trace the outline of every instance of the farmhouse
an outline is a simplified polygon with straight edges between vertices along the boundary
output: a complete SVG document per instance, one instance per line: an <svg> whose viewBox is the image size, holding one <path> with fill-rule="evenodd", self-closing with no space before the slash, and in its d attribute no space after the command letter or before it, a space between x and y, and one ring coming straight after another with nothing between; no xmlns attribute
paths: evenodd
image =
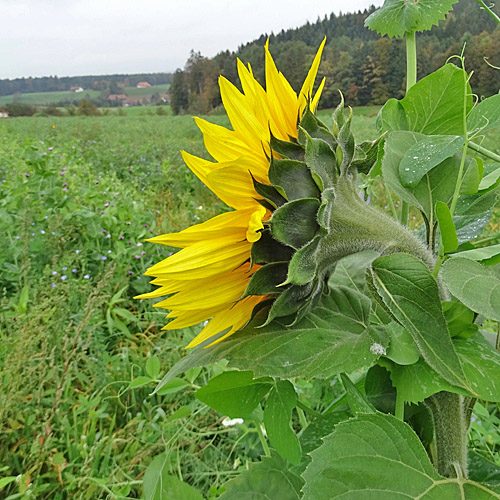
<svg viewBox="0 0 500 500"><path fill-rule="evenodd" d="M73 92L77 93L82 92L85 90L82 87L78 86L72 86L71 88L70 86L70 91Z"/></svg>
<svg viewBox="0 0 500 500"><path fill-rule="evenodd" d="M8 118L9 116L7 111L1 110L0 111L0 118Z"/></svg>
<svg viewBox="0 0 500 500"><path fill-rule="evenodd" d="M127 96L124 94L111 94L108 96L108 100L113 101L125 101L127 100Z"/></svg>
<svg viewBox="0 0 500 500"><path fill-rule="evenodd" d="M139 82L136 87L139 88L145 88L152 87L150 86L152 85L147 82Z"/></svg>

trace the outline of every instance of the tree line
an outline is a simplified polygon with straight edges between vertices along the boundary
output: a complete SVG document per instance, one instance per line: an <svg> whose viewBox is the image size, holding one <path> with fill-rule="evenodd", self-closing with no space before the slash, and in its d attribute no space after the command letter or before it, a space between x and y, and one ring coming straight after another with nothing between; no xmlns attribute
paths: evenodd
<svg viewBox="0 0 500 500"><path fill-rule="evenodd" d="M111 87L118 91L120 87L126 87L135 86L142 81L146 81L152 85L158 85L171 83L172 77L172 73L146 73L144 74L119 74L95 76L95 75L64 77L53 76L41 77L31 77L11 79L0 79L0 96L11 95L18 93L33 93L44 92L67 91L72 87L81 87L87 90L95 90L102 91Z"/></svg>
<svg viewBox="0 0 500 500"><path fill-rule="evenodd" d="M354 13L325 16L314 23L307 23L299 28L284 30L277 34L263 35L256 40L239 47L236 52L224 51L212 58L205 57L199 52L192 52L183 69L179 69L174 73L170 89L172 111L176 113L205 114L216 111L222 105L217 80L220 73L238 86L239 82L236 67L236 58L251 64L254 75L260 82L264 83L264 66L263 47L268 37L271 51L277 65L295 89L300 89L304 77L318 47L326 34L327 40L318 77L326 76L327 82L320 104L324 109L338 105L338 88L344 93L347 103L353 106L375 104L382 104L390 97L403 97L405 88L405 46L403 40L383 38L364 27L365 19L376 9L373 7ZM461 53L465 44L467 71L475 71L470 83L477 96L489 96L500 91L500 70L491 66L500 66L500 29L494 19L481 10L476 2L461 0L451 13L430 32L417 35L417 47L419 64L419 79L436 70L452 56Z"/></svg>

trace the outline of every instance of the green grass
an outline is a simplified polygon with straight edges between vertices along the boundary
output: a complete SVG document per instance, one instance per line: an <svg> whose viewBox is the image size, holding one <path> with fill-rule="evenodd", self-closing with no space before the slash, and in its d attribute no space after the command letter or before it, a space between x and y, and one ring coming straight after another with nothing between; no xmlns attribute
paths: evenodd
<svg viewBox="0 0 500 500"><path fill-rule="evenodd" d="M18 102L33 105L47 105L63 101L69 101L80 100L85 98L95 99L99 98L101 92L96 90L87 89L78 93L67 91L49 92L31 93L21 94L18 98L12 95L6 96L0 96L0 105L5 104L12 103L15 97ZM168 92L169 84L164 84L146 88L128 87L124 88L123 92L129 96L134 98L141 97L148 97L155 93L164 93Z"/></svg>

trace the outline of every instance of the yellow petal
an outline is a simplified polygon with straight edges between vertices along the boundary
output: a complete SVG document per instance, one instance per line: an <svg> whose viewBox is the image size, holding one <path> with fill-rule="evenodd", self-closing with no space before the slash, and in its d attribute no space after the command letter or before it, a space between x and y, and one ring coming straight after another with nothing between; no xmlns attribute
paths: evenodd
<svg viewBox="0 0 500 500"><path fill-rule="evenodd" d="M319 87L312 101L311 106L311 110L313 113L316 112L317 107L326 81L326 78L324 77L321 82Z"/></svg>
<svg viewBox="0 0 500 500"><path fill-rule="evenodd" d="M235 241L242 241L245 237L249 222L256 207L251 208L238 210L224 213L212 218L205 222L190 227L178 233L171 233L158 236L148 239L147 241L179 248L184 248L200 241L205 241L209 239L217 239L225 237L233 236Z"/></svg>
<svg viewBox="0 0 500 500"><path fill-rule="evenodd" d="M222 100L226 111L233 128L238 137L246 143L250 148L258 151L262 149L262 143L268 143L270 138L268 129L262 126L256 118L249 107L244 95L232 84L228 80L221 76L219 82Z"/></svg>
<svg viewBox="0 0 500 500"><path fill-rule="evenodd" d="M223 338L227 337L243 327L250 320L253 309L257 304L266 298L265 296L252 297L248 297L238 303L232 307L217 314L213 318L205 328L190 343L187 348L195 347L209 338L222 332L228 329ZM210 345L217 343L216 341Z"/></svg>
<svg viewBox="0 0 500 500"><path fill-rule="evenodd" d="M265 47L265 57L266 91L269 103L269 107L274 121L280 132L279 139L288 140L288 135L297 136L297 96L288 82L284 77L277 69L267 46Z"/></svg>
<svg viewBox="0 0 500 500"><path fill-rule="evenodd" d="M183 311L176 311L175 315L170 314L166 316L169 317L176 316L176 319L170 322L161 329L163 330L171 330L184 328L190 326L196 325L202 322L211 318L216 314L223 310L227 309L227 305L225 303L222 308L215 309L206 309Z"/></svg>
<svg viewBox="0 0 500 500"><path fill-rule="evenodd" d="M250 156L254 155L257 161L261 158L260 150L257 154L251 149L240 139L236 136L235 132L197 117L195 117L196 124L203 133L204 142L207 150L216 161L221 162L234 160L244 155Z"/></svg>
<svg viewBox="0 0 500 500"><path fill-rule="evenodd" d="M248 225L248 229L246 233L246 237L249 242L254 242L259 240L261 236L261 232L260 231L264 228L263 223L263 218L267 215L267 211L264 207L260 206L255 212L253 212Z"/></svg>
<svg viewBox="0 0 500 500"><path fill-rule="evenodd" d="M236 271L229 276L218 277L194 282L181 291L154 305L154 307L183 311L197 309L203 309L220 308L221 305L226 304L231 305L235 302L243 295L251 275L245 269L245 272Z"/></svg>
<svg viewBox="0 0 500 500"><path fill-rule="evenodd" d="M210 183L221 198L229 200L229 205L237 209L244 209L258 206L258 202L256 201L259 197L253 186L252 178L249 172L245 167L244 162L239 162L238 166L231 166L222 168L210 173L208 177Z"/></svg>
<svg viewBox="0 0 500 500"><path fill-rule="evenodd" d="M326 36L325 36L316 54L311 67L301 89L299 96L299 114L301 114L305 107L308 101L312 100L313 89L314 85L321 59L321 57L326 41Z"/></svg>
<svg viewBox="0 0 500 500"><path fill-rule="evenodd" d="M174 279L193 279L197 277L205 277L204 273L207 272L206 276L212 276L224 271L229 271L236 268L248 259L250 254L251 243L245 240L240 242L235 243L233 237L227 237L211 240L198 242L183 249L173 255L149 268L145 275L171 277Z"/></svg>

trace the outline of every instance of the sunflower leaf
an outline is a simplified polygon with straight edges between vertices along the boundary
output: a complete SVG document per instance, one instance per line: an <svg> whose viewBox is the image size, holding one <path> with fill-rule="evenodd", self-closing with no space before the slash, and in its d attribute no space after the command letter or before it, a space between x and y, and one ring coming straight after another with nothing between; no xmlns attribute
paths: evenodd
<svg viewBox="0 0 500 500"><path fill-rule="evenodd" d="M369 323L371 300L361 293L344 287L336 287L327 295L322 295L319 303L302 320L290 327L285 321L277 320L259 329L252 324L216 345L206 349L204 344L189 350L189 354L183 358L170 370L156 389L157 390L172 378L192 367L209 364L224 359L229 360L229 367L241 370L253 370L255 377L272 376L287 379L294 377L301 377L309 379L316 377L331 377L342 372L350 372L371 366L388 346L389 340L384 328L374 326Z"/></svg>
<svg viewBox="0 0 500 500"><path fill-rule="evenodd" d="M377 413L373 414L360 415L353 419L339 423L331 434L323 439L323 444L311 453L312 461L302 476L305 481L303 500L332 499L352 500L365 499L408 498L454 500L460 498L466 500L488 500L499 497L496 493L487 487L463 478L446 478L439 475L431 463L423 445L416 434L409 425L391 415Z"/></svg>
<svg viewBox="0 0 500 500"><path fill-rule="evenodd" d="M384 5L369 16L365 22L365 26L383 36L387 35L390 37L402 37L406 32L421 31L429 30L440 21L445 19L445 15L450 11L457 0L416 0L412 1L402 0L385 0Z"/></svg>

